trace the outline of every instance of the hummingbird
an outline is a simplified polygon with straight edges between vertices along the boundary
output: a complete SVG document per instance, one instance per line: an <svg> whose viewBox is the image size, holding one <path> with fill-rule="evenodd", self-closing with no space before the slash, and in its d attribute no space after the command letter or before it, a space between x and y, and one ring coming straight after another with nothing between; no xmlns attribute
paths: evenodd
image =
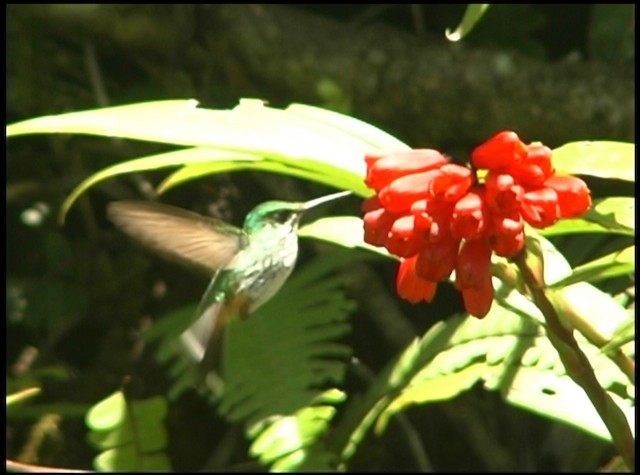
<svg viewBox="0 0 640 475"><path fill-rule="evenodd" d="M270 201L259 204L247 214L241 229L220 220L161 203L140 201L117 201L107 204L107 217L123 232L164 257L205 272L211 280L198 306L192 323L180 337L191 359L199 363L203 378L212 370L218 374L227 325L234 318L245 318L276 294L293 270L298 252L297 230L303 214L310 209L327 202L350 195L351 191L343 191L303 202Z"/></svg>

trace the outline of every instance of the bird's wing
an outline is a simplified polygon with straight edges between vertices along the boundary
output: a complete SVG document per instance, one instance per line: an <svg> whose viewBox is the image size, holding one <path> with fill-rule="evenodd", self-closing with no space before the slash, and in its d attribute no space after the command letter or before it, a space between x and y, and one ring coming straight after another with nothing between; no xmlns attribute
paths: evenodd
<svg viewBox="0 0 640 475"><path fill-rule="evenodd" d="M217 270L225 267L236 253L247 245L248 237L244 231L214 218L206 217L178 208L160 203L139 201L117 201L109 204L107 208L107 217L122 231L163 256L203 271L209 276L214 275Z"/></svg>

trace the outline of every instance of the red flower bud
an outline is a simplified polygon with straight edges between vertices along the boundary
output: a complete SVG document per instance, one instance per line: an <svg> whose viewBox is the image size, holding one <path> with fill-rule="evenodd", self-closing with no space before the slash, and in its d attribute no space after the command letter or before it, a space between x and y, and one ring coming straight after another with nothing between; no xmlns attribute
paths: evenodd
<svg viewBox="0 0 640 475"><path fill-rule="evenodd" d="M411 212L416 219L416 228L421 234L424 240L432 243L451 238L451 217L454 204L446 201L430 200L425 200L416 201L411 207Z"/></svg>
<svg viewBox="0 0 640 475"><path fill-rule="evenodd" d="M364 199L361 204L361 211L364 213L381 208L382 206L376 194L374 196Z"/></svg>
<svg viewBox="0 0 640 475"><path fill-rule="evenodd" d="M406 215L399 218L394 222L390 229L386 243L386 247L389 252L400 257L410 257L418 253L424 241L414 231L414 216L410 215Z"/></svg>
<svg viewBox="0 0 640 475"><path fill-rule="evenodd" d="M545 180L553 175L554 171L551 162L551 150L547 147L541 144L531 144L527 146L527 156L520 162L516 163L509 168L509 173L518 180L518 182L527 187L538 187L542 186Z"/></svg>
<svg viewBox="0 0 640 475"><path fill-rule="evenodd" d="M493 217L489 240L490 245L492 249L498 256L505 257L511 257L518 253L524 245L524 225L522 216L519 211L514 211L504 214L495 214Z"/></svg>
<svg viewBox="0 0 640 475"><path fill-rule="evenodd" d="M484 232L487 225L487 216L488 212L485 202L485 187L474 187L468 193L455 203L452 215L451 227L452 235L457 238L472 239L479 237Z"/></svg>
<svg viewBox="0 0 640 475"><path fill-rule="evenodd" d="M485 178L486 194L486 201L490 208L495 211L501 213L505 213L511 211L520 209L522 197L524 193L522 186L518 185L513 177L509 174L490 171Z"/></svg>
<svg viewBox="0 0 640 475"><path fill-rule="evenodd" d="M420 200L415 202L411 206L410 211L414 218L414 227L415 231L420 233L421 235L428 236L431 230L433 222L433 218L429 213L428 208L429 200Z"/></svg>
<svg viewBox="0 0 640 475"><path fill-rule="evenodd" d="M498 171L506 169L515 163L520 161L525 157L527 152L525 145L514 131L504 131L497 134L490 139L474 149L471 156L472 164L477 168L481 168Z"/></svg>
<svg viewBox="0 0 640 475"><path fill-rule="evenodd" d="M364 160L368 168L374 165L377 161L386 156L395 152L380 150L376 150L365 154Z"/></svg>
<svg viewBox="0 0 640 475"><path fill-rule="evenodd" d="M522 230L514 235L497 233L491 236L490 241L492 250L494 251L496 255L507 258L514 256L523 249L525 241L524 231Z"/></svg>
<svg viewBox="0 0 640 475"><path fill-rule="evenodd" d="M559 219L558 198L556 193L552 188L544 187L524 193L521 209L522 215L525 221L535 228L542 228L547 227L555 223Z"/></svg>
<svg viewBox="0 0 640 475"><path fill-rule="evenodd" d="M490 310L493 302L494 294L494 290L491 277L491 273L483 276L482 280L479 286L475 287L468 287L461 289L461 292L465 308L469 314L480 319L485 317Z"/></svg>
<svg viewBox="0 0 640 475"><path fill-rule="evenodd" d="M459 165L450 163L439 167L441 173L432 180L430 198L437 200L441 200L455 202L465 194L472 184L473 178L470 168Z"/></svg>
<svg viewBox="0 0 640 475"><path fill-rule="evenodd" d="M571 218L579 216L588 210L591 205L590 191L585 182L579 178L571 176L556 176L551 177L545 181L544 185L552 189L556 192L558 201L559 212L560 218Z"/></svg>
<svg viewBox="0 0 640 475"><path fill-rule="evenodd" d="M485 276L491 274L491 250L486 239L476 239L467 241L463 244L458 255L455 267L456 273L455 284L458 289L462 289L470 287L480 287Z"/></svg>
<svg viewBox="0 0 640 475"><path fill-rule="evenodd" d="M430 193L430 186L432 181L442 173L438 170L430 170L430 171L412 174L399 178L395 180L381 190L378 195L381 202L386 209L391 212L404 212L408 211L413 203L417 201L428 197Z"/></svg>
<svg viewBox="0 0 640 475"><path fill-rule="evenodd" d="M415 272L416 256L406 259L402 259L398 269L396 284L396 289L399 296L415 304L422 300L429 302L433 299L437 288L437 283L420 278Z"/></svg>
<svg viewBox="0 0 640 475"><path fill-rule="evenodd" d="M371 245L381 247L386 245L389 233L391 227L399 216L398 214L390 213L381 207L367 212L366 212L363 218L364 226L364 241Z"/></svg>
<svg viewBox="0 0 640 475"><path fill-rule="evenodd" d="M418 254L416 265L416 272L421 278L432 281L444 281L449 277L455 266L460 240L451 238L442 240L424 245Z"/></svg>
<svg viewBox="0 0 640 475"><path fill-rule="evenodd" d="M399 178L407 175L426 171L438 168L444 164L448 163L446 158L436 150L428 149L414 149L399 152L389 153L381 158L374 161L370 160L373 163L367 167L367 175L365 181L368 187L372 188L378 192L393 181Z"/></svg>

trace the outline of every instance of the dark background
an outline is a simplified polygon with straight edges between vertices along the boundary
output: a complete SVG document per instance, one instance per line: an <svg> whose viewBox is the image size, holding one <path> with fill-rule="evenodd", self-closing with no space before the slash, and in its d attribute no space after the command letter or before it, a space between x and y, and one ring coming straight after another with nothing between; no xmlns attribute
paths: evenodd
<svg viewBox="0 0 640 475"><path fill-rule="evenodd" d="M170 5L7 5L7 123L37 116L150 100L196 97L205 108L233 107L241 97L258 97L279 108L298 101L336 110L370 122L415 147L434 147L463 160L473 147L500 129L515 129L526 142L540 140L552 147L576 140L634 140L634 10L632 5L494 5L468 38L452 45L444 37L445 28L455 29L464 12L464 5ZM55 215L64 196L86 176L114 162L162 150L157 145L75 136L37 136L13 139L7 148L7 376L9 385L37 380L46 388L38 403L55 404L62 417L37 449L37 463L70 468L90 468L93 455L85 440L82 411L125 383L143 397L163 392L167 376L140 347L139 334L154 318L179 305L197 301L207 281L141 252L104 222L104 205L113 199L153 197L152 187L167 173L155 173L117 178L91 190L72 210L63 228L56 226ZM517 471L593 470L606 464L614 453L609 446L581 433L503 404L498 396L477 388L453 401L409 410L436 471ZM350 338L356 354L376 372L415 335L424 332L435 320L425 318L425 306L411 306L393 298L394 269L384 261L359 267L362 277L348 292L359 304ZM320 195L323 188L284 177L253 173L209 177L169 193L163 200L240 225L247 211L266 198L301 199ZM216 418L214 410L195 396L185 396L170 412L171 456L176 471L201 468L220 434L235 430ZM381 439L371 437L352 464L355 471L415 471L401 433L392 425ZM26 460L46 410L7 423L8 457ZM400 317L393 330L377 325L366 302L372 288L381 289L385 307ZM442 286L432 307L441 318L461 309L459 297L450 287ZM246 458L246 444L237 430L228 467L241 466ZM593 182L594 194L606 196L610 185ZM302 261L314 252L309 245L303 245ZM356 200L345 205L354 214L359 212ZM617 194L634 193L620 184Z"/></svg>

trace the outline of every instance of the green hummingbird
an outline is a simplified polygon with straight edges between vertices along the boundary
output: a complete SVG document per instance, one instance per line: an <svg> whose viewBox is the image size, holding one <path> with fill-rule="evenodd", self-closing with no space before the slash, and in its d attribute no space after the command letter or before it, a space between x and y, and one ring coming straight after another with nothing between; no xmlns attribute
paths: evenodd
<svg viewBox="0 0 640 475"><path fill-rule="evenodd" d="M303 202L270 201L260 204L248 213L241 229L219 220L160 203L139 201L118 201L110 203L107 208L107 217L122 231L163 256L203 271L212 278L197 308L193 323L181 336L182 342L191 359L200 363L204 377L211 370L218 371L222 353L225 329L232 318L245 318L272 297L285 282L293 270L298 252L297 232L300 220L304 212L321 204L350 195L351 191L343 191Z"/></svg>

